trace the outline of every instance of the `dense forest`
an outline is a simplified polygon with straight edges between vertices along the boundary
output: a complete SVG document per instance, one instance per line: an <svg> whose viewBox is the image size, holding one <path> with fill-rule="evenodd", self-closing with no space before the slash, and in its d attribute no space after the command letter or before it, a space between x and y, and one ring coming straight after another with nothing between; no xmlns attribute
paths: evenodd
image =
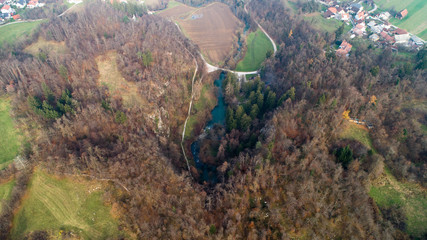
<svg viewBox="0 0 427 240"><path fill-rule="evenodd" d="M321 34L301 19L288 14L280 0L253 0L247 5L250 15L245 13L242 2L226 2L237 16L251 22L256 19L274 39L280 47L277 53L267 58L260 76L243 83L230 73L224 81L223 88L227 109L225 126L215 126L202 143L201 159L212 166L219 181L212 183L201 183L196 169L190 175L180 146L181 134L191 96L192 78L197 66L196 79L204 84L212 84L212 78L205 71L196 46L179 31L174 24L158 16L145 14L145 10L132 5L107 4L97 1L89 2L82 11L68 14L60 19L53 17L31 39L15 45L12 51L3 49L0 53L0 93L13 96L13 111L20 128L25 130L31 144L23 151L33 166L40 165L55 173L82 173L101 178L116 179L105 194L115 199L121 216L121 227L129 229L140 239L287 239L296 238L319 239L410 239L401 223L402 213L391 208L379 209L367 192L368 183L381 175L385 165L400 179L426 184L427 137L421 129L421 123L427 125L427 113L421 109L408 108L407 104L418 99L426 99L426 50L419 51L415 62L401 63L389 48L379 55L366 43L361 43L348 58L337 57L328 47L335 40L335 36ZM338 133L345 122L343 115L347 110L352 117L363 119L375 126L369 131L375 151L355 141L339 139ZM8 205L1 215L0 238L7 238L14 209L25 191L29 173L9 169L1 172L1 176L16 174L19 179ZM103 75L102 63L106 56L113 56L118 73L130 87L118 92L99 80ZM38 54L30 54L23 49L41 40L65 44L66 51L61 53L40 49ZM131 93L137 93L135 100L126 98ZM194 6L207 1L189 1Z"/></svg>

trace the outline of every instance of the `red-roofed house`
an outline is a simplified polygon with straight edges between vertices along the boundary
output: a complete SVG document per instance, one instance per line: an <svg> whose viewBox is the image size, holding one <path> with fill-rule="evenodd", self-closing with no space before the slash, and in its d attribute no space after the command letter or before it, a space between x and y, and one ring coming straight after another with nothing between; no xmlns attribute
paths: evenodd
<svg viewBox="0 0 427 240"><path fill-rule="evenodd" d="M328 9L328 10L335 14L337 13L337 9L335 7L331 7L329 8Z"/></svg>
<svg viewBox="0 0 427 240"><path fill-rule="evenodd" d="M407 16L408 12L407 9L405 9L403 10L396 15L396 18L401 19L402 19Z"/></svg>
<svg viewBox="0 0 427 240"><path fill-rule="evenodd" d="M364 20L365 18L365 13L367 12L363 11L358 12L355 16L355 19L358 20Z"/></svg>
<svg viewBox="0 0 427 240"><path fill-rule="evenodd" d="M4 5L1 9L1 13L12 13L13 11L13 9L9 6L11 5Z"/></svg>
<svg viewBox="0 0 427 240"><path fill-rule="evenodd" d="M36 1L31 1L27 4L27 8L32 9L32 8L36 8L38 6L38 2Z"/></svg>
<svg viewBox="0 0 427 240"><path fill-rule="evenodd" d="M380 35L387 43L392 44L395 42L394 38L387 34L386 32L382 31L380 34Z"/></svg>
<svg viewBox="0 0 427 240"><path fill-rule="evenodd" d="M345 56L347 56L350 51L351 51L352 47L352 45L345 40L344 40L341 44L339 48L336 52L336 55Z"/></svg>
<svg viewBox="0 0 427 240"><path fill-rule="evenodd" d="M20 15L18 13L17 15L13 15L12 17L15 21L16 20L20 19Z"/></svg>
<svg viewBox="0 0 427 240"><path fill-rule="evenodd" d="M329 10L328 10L322 15L326 18L329 19L336 14L334 14L334 13Z"/></svg>

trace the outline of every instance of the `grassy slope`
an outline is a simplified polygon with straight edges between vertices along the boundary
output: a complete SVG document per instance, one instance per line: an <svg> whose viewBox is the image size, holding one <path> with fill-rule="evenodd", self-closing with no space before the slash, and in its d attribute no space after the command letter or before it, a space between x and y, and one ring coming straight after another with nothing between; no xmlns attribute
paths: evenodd
<svg viewBox="0 0 427 240"><path fill-rule="evenodd" d="M23 37L21 36L27 35L31 33L33 29L35 29L39 24L43 22L44 21L37 21L33 22L26 22L10 24L2 27L0 27L0 46L4 43L6 42L10 44L17 40L17 39Z"/></svg>
<svg viewBox="0 0 427 240"><path fill-rule="evenodd" d="M260 69L262 62L266 59L266 54L269 50L273 51L273 47L270 41L266 35L262 31L258 29L257 31L249 34L247 38L247 51L244 58L238 63L236 67L236 71L254 71Z"/></svg>
<svg viewBox="0 0 427 240"><path fill-rule="evenodd" d="M392 24L407 30L417 35L427 41L427 20L426 16L427 10L427 1L423 0L404 0L406 1L398 0L376 0L376 2L380 8L389 10L394 8L396 11L400 11L406 8L408 10L408 14L405 18L401 20L394 18L390 20Z"/></svg>
<svg viewBox="0 0 427 240"><path fill-rule="evenodd" d="M198 100L194 102L192 113L189 118L187 123L185 135L185 139L187 139L192 136L195 125L200 122L200 118L204 117L205 112L207 109L211 110L215 107L217 98L216 100L215 94L213 86L209 84L205 84L202 88L200 96Z"/></svg>
<svg viewBox="0 0 427 240"><path fill-rule="evenodd" d="M369 135L368 130L366 127L353 123L348 122L341 133L340 132L340 137L344 139L350 139L358 141L370 149L374 149L372 143L372 141Z"/></svg>
<svg viewBox="0 0 427 240"><path fill-rule="evenodd" d="M327 19L322 16L321 13L317 12L317 13L302 17L306 20L306 21L312 24L315 28L319 30L323 30L327 32L332 33L336 31L342 24L344 22L334 19Z"/></svg>
<svg viewBox="0 0 427 240"><path fill-rule="evenodd" d="M10 115L10 99L1 96L0 101L0 133L1 131L0 138L0 169L3 169L5 167L15 158L19 151L20 147L20 137L18 131L15 129L13 121Z"/></svg>
<svg viewBox="0 0 427 240"><path fill-rule="evenodd" d="M14 180L10 180L6 182L0 184L0 214L2 211L2 202L3 200L7 200L10 198L13 187L15 183L15 181Z"/></svg>
<svg viewBox="0 0 427 240"><path fill-rule="evenodd" d="M102 199L103 190L100 184L93 181L79 181L75 178L69 178L59 179L40 170L36 170L30 182L27 195L24 199L20 208L15 217L13 222L12 239L21 239L30 232L36 230L46 230L52 234L56 235L60 230L69 230L85 239L104 239L108 237L115 238L119 235L117 221L113 219L110 214L110 207L104 205Z"/></svg>
<svg viewBox="0 0 427 240"><path fill-rule="evenodd" d="M375 181L368 194L374 199L378 206L383 207L402 207L407 219L407 232L411 235L417 237L422 238L423 234L427 234L427 201L425 189L413 183L403 183L396 180L391 173L386 170L384 175Z"/></svg>

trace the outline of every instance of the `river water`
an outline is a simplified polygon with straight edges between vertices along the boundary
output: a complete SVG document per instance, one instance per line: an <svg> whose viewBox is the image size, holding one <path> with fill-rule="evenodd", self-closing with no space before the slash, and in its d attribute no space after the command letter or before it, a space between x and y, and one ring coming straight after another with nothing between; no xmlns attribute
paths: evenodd
<svg viewBox="0 0 427 240"><path fill-rule="evenodd" d="M225 117L226 107L222 87L223 80L225 79L226 75L223 71L217 80L214 81L215 86L218 88L217 96L218 100L217 104L211 112L212 118L207 124L201 136L198 137L196 141L191 144L191 150L196 167L201 173L201 177L200 178L201 182L205 181L211 184L216 184L218 181L216 171L216 166L214 165L207 164L201 161L199 156L200 150L200 145L203 138L202 136L208 131L216 124L220 125L225 126Z"/></svg>

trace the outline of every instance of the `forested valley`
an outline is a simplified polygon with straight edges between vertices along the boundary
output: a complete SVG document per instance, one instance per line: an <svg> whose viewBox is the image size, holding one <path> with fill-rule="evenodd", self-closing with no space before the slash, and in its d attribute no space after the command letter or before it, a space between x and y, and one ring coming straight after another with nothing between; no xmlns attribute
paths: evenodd
<svg viewBox="0 0 427 240"><path fill-rule="evenodd" d="M225 1L239 18L253 26L256 19L276 42L279 50L265 60L259 76L242 83L233 74L228 74L222 86L227 107L225 126L214 126L202 143L202 160L214 167L218 181L214 184L200 181L199 173L193 165L188 172L183 150L191 157L189 146L194 139L187 139L182 150L180 145L182 129L191 99L193 73L198 84L213 84L214 74L207 73L197 47L181 33L174 23L155 15L150 15L136 5L107 4L100 1L93 1L86 4L83 10L58 18L53 16L28 40L0 50L0 93L12 96L13 113L20 129L24 129L29 143L22 151L32 167L41 166L51 172L62 174L85 174L97 178L113 179L103 197L112 198L120 217L120 227L135 234L120 238L153 239L399 239L423 238L427 236L409 236L402 221L405 217L399 209L378 207L368 193L370 184L387 169L400 180L409 181L427 187L427 136L421 126L427 125L426 108L410 108L407 104L427 98L427 50L420 50L414 62L401 62L388 48L378 55L368 43L361 43L349 58L338 57L328 46L336 40L334 35L320 33L303 20L288 13L280 0L253 0L246 4L250 15L245 13L242 2ZM14 211L23 194L32 168L22 171L11 168L0 172L2 179L14 174L18 180L7 208L3 207L0 216L0 239L8 239ZM354 140L342 139L339 133L348 121L342 115L347 112L351 117L364 119L374 127L369 130L372 149ZM41 39L62 44L64 49L59 53L51 49L40 49L35 55L22 50ZM116 66L116 74L122 78L116 86L104 79L107 63L113 61ZM195 1L182 1L194 5L206 3Z"/></svg>

